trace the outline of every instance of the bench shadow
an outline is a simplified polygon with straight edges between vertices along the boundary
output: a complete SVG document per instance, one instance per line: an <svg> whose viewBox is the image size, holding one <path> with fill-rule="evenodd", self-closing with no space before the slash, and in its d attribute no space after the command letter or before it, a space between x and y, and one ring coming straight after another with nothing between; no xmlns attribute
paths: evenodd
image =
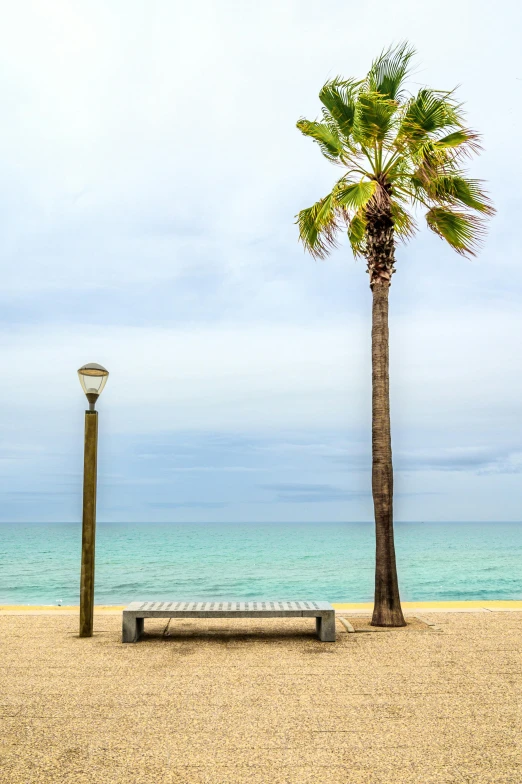
<svg viewBox="0 0 522 784"><path fill-rule="evenodd" d="M235 632L225 630L207 631L203 630L194 632L188 630L165 634L159 631L144 632L140 637L137 645L156 644L182 643L186 645L200 643L207 645L223 646L271 644L293 644L307 642L314 642L323 649L328 647L328 643L320 641L315 630L290 630L286 632L280 630L265 630L253 630L246 633L239 631ZM337 642L346 635L337 633Z"/></svg>
<svg viewBox="0 0 522 784"><path fill-rule="evenodd" d="M289 631L289 633L264 631L244 633L224 632L183 632L171 634L171 633L164 634L156 632L146 632L139 638L139 644L149 641L162 641L166 642L171 641L183 642L188 641L201 641L219 643L239 642L243 643L252 641L277 641L300 640L310 639L320 642L314 630L309 632L305 631Z"/></svg>

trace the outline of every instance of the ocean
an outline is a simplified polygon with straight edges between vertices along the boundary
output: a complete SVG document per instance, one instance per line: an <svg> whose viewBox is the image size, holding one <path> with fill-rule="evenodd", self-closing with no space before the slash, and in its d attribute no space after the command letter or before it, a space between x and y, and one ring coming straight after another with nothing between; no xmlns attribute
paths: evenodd
<svg viewBox="0 0 522 784"><path fill-rule="evenodd" d="M312 599L336 602L367 602L373 599L374 563L374 531L372 523L255 523L234 524L212 523L99 523L97 527L95 604L125 604L133 600L278 599ZM522 523L396 523L396 549L401 596L404 601L450 600L522 600ZM0 604L79 604L81 523L0 523Z"/></svg>

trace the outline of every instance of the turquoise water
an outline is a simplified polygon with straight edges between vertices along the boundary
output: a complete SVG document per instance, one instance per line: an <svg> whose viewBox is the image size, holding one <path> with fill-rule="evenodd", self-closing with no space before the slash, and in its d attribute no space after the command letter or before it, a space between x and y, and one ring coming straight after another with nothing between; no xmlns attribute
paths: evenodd
<svg viewBox="0 0 522 784"><path fill-rule="evenodd" d="M373 596L374 561L374 530L370 523L278 524L204 524L100 523L97 529L96 564L96 604L123 604L135 599L316 599L353 602L371 601ZM402 600L423 600L522 599L522 523L400 523L396 525L396 545ZM0 604L79 604L81 524L9 524L0 524Z"/></svg>

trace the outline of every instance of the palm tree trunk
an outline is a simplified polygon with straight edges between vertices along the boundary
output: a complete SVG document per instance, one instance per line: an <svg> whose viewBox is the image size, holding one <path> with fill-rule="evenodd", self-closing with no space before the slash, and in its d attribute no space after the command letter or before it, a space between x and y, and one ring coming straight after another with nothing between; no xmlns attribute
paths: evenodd
<svg viewBox="0 0 522 784"><path fill-rule="evenodd" d="M373 277L372 292L373 296L372 319L372 489L374 505L376 538L376 560L374 608L371 626L406 626L402 613L397 576L393 529L393 473L391 443L389 391L389 342L388 319L388 299L390 284L390 275L382 274L382 267L381 273Z"/></svg>

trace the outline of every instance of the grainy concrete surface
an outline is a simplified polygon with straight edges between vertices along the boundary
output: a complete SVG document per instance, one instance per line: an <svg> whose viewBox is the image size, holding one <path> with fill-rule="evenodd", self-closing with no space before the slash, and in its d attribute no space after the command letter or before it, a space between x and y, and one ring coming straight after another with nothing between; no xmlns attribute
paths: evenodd
<svg viewBox="0 0 522 784"><path fill-rule="evenodd" d="M97 614L93 639L79 639L76 615L0 615L0 781L4 784L231 784L373 784L522 783L522 612L422 613L406 629L373 631L365 618L349 615L356 632L350 634L337 622L337 643L319 643L311 619L191 621L171 622L164 638L164 621L149 621L144 639L134 646L120 643L120 616Z"/></svg>

